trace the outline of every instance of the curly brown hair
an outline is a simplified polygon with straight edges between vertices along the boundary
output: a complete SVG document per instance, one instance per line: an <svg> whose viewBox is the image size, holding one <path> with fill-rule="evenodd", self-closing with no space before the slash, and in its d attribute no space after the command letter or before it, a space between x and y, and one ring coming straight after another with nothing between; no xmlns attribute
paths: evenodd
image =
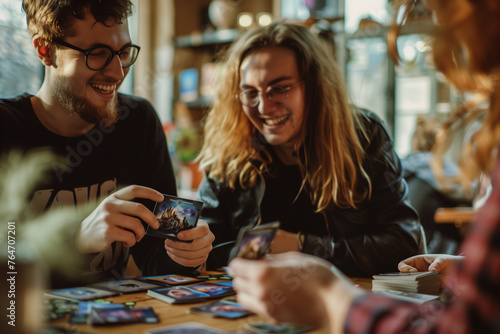
<svg viewBox="0 0 500 334"><path fill-rule="evenodd" d="M61 38L71 33L70 28L75 19L84 20L86 8L92 14L97 22L104 24L110 19L114 20L117 24L121 24L126 18L132 14L132 4L130 0L28 0L23 0L23 9L26 14L27 24L29 32L32 36L38 35L44 40L49 43L55 38Z"/></svg>

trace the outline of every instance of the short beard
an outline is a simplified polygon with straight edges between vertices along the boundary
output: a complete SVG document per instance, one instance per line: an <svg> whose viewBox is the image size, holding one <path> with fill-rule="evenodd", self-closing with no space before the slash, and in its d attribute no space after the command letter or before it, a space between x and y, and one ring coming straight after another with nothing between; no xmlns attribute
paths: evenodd
<svg viewBox="0 0 500 334"><path fill-rule="evenodd" d="M97 108L84 98L75 96L70 87L63 79L58 78L55 84L56 97L61 105L68 111L70 115L77 116L89 123L93 124L97 124L103 121L106 126L110 126L116 123L118 119L117 104L117 100L116 96L105 108Z"/></svg>

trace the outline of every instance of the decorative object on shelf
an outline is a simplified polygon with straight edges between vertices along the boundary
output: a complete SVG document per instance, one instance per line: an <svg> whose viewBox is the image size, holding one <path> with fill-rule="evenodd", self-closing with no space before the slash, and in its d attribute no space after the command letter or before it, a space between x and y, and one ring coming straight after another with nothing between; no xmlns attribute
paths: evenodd
<svg viewBox="0 0 500 334"><path fill-rule="evenodd" d="M191 68L182 71L179 76L179 99L185 102L193 101L197 99L199 95L198 92L198 72L195 68Z"/></svg>
<svg viewBox="0 0 500 334"><path fill-rule="evenodd" d="M182 102L177 102L174 107L175 128L173 132L173 141L175 145L176 155L181 164L191 162L197 155L201 147L200 128L198 123L194 121L189 109L186 104Z"/></svg>
<svg viewBox="0 0 500 334"><path fill-rule="evenodd" d="M252 13L248 12L242 12L238 15L237 19L238 27L243 28L247 28L251 27L254 23L254 17Z"/></svg>
<svg viewBox="0 0 500 334"><path fill-rule="evenodd" d="M379 29L383 28L383 24L375 20L369 15L359 20L358 31L366 31Z"/></svg>
<svg viewBox="0 0 500 334"><path fill-rule="evenodd" d="M412 8L409 16L407 19L408 22L413 22L432 21L432 12L426 8L424 4L420 1L416 1L409 4ZM391 18L394 14L395 0L388 0L387 5L387 10ZM400 9L400 13L405 12L407 4L404 4Z"/></svg>
<svg viewBox="0 0 500 334"><path fill-rule="evenodd" d="M261 12L257 14L256 19L258 25L261 26L266 26L270 24L273 20L271 13L263 12Z"/></svg>
<svg viewBox="0 0 500 334"><path fill-rule="evenodd" d="M208 11L208 15L210 20L213 25L219 29L225 29L234 28L236 24L236 19L239 12L238 7L240 0L212 0L209 6Z"/></svg>

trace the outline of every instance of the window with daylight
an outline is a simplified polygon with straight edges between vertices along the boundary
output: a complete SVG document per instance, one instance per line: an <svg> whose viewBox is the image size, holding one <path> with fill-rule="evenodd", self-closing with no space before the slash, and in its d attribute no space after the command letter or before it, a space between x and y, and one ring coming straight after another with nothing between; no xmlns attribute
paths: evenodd
<svg viewBox="0 0 500 334"><path fill-rule="evenodd" d="M0 2L0 44L2 47L0 49L0 98L12 97L27 92L34 94L40 87L43 77L43 66L37 58L31 43L31 38L27 30L26 24L25 15L21 7L21 2L17 0L4 0Z"/></svg>

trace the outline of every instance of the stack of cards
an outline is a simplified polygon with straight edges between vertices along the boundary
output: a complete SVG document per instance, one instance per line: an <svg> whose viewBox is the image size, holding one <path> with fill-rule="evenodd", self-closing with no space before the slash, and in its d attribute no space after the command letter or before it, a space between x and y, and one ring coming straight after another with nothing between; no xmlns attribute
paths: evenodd
<svg viewBox="0 0 500 334"><path fill-rule="evenodd" d="M172 304L197 302L212 298L222 297L235 294L230 282L226 282L224 283L201 283L192 285L188 287L180 286L168 287L148 290L147 295Z"/></svg>
<svg viewBox="0 0 500 334"><path fill-rule="evenodd" d="M119 293L111 291L93 288L91 287L78 287L74 288L70 288L45 292L45 295L50 297L66 299L71 300L81 301L86 300L92 300L104 298L118 295Z"/></svg>
<svg viewBox="0 0 500 334"><path fill-rule="evenodd" d="M438 271L429 271L427 272L417 272L403 273L399 272L391 273L385 273L377 275L373 275L372 287L372 291L394 290L396 291L426 294L438 294L440 287L440 277Z"/></svg>
<svg viewBox="0 0 500 334"><path fill-rule="evenodd" d="M196 227L203 206L203 202L181 198L164 194L164 201L156 204L153 213L155 214L160 225L158 229L153 229L148 225L146 232L149 235L186 242L191 242L193 241L178 240L177 235L180 231Z"/></svg>

